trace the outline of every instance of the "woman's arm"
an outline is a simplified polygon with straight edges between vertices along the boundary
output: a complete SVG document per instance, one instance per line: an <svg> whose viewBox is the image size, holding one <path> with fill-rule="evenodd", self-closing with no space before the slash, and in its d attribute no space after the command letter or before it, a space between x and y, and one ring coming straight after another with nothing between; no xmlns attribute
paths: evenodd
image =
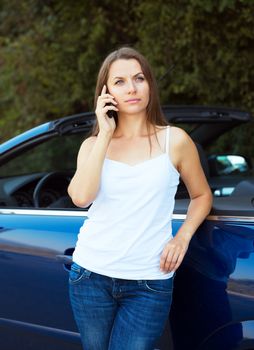
<svg viewBox="0 0 254 350"><path fill-rule="evenodd" d="M161 256L160 268L165 272L175 271L180 265L188 248L190 240L200 225L209 213L212 206L212 194L203 171L200 161L196 146L189 136L182 129L174 128L173 137L175 141L172 150L174 157L177 161L177 167L180 173L181 177L187 188L191 200L187 212L186 219L178 231L176 235L165 247Z"/></svg>
<svg viewBox="0 0 254 350"><path fill-rule="evenodd" d="M92 203L96 196L99 189L101 173L103 164L109 143L111 139L111 135L105 133L99 132L98 136L91 137L85 140L81 146L78 155L77 164L77 168L75 173L70 183L68 188L68 192L74 204L79 207L85 207Z"/></svg>
<svg viewBox="0 0 254 350"><path fill-rule="evenodd" d="M106 87L104 84L101 94L98 98L95 112L98 120L99 130L97 137L90 137L83 142L79 151L77 162L77 169L72 179L68 188L68 192L74 204L79 207L85 207L92 203L98 192L100 184L101 174L103 163L106 155L107 149L113 134L116 126L114 118L109 118L107 114L108 110L113 110L118 111L116 104L117 104L112 95L106 93ZM107 104L111 102L111 106Z"/></svg>

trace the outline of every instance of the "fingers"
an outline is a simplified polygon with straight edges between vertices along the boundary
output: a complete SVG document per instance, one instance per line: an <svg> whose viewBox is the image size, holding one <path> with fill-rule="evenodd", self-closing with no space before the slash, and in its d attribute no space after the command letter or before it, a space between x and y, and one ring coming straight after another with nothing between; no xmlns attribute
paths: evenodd
<svg viewBox="0 0 254 350"><path fill-rule="evenodd" d="M115 99L114 101L114 96L110 95L112 94L107 93L107 89L105 84L102 89L101 94L98 98L98 101L104 101L104 103L106 99L107 100L110 102L116 103Z"/></svg>
<svg viewBox="0 0 254 350"><path fill-rule="evenodd" d="M114 105L113 105L111 100L109 100L105 99L104 101L103 99L103 105L97 105L96 112L102 111L105 116L105 113L110 110L114 110L118 112L118 108ZM114 101L113 102L114 104L118 104Z"/></svg>
<svg viewBox="0 0 254 350"><path fill-rule="evenodd" d="M115 97L107 93L106 92L106 85L104 85L102 89L101 95L98 97L97 104L97 110L99 109L101 110L105 108L107 106L113 105L117 105L117 103L114 98ZM109 109L107 108L103 111L107 111Z"/></svg>
<svg viewBox="0 0 254 350"><path fill-rule="evenodd" d="M107 93L107 89L106 85L104 85L101 91L101 95L99 96L98 97L95 112L97 119L98 123L99 131L107 134L112 136L116 127L116 122L114 118L110 118L111 114L109 117L108 112L112 110L118 112L117 103L114 98L111 94Z"/></svg>
<svg viewBox="0 0 254 350"><path fill-rule="evenodd" d="M97 108L103 108L108 104L117 105L117 103L114 99L113 97L106 95L102 96L99 96L98 99L97 104Z"/></svg>
<svg viewBox="0 0 254 350"><path fill-rule="evenodd" d="M99 123L99 127L103 129L105 125L104 126L104 122L112 118L109 118L107 112L111 110L118 112L117 103L114 98L114 96L113 96L108 93L107 92L107 88L105 84L102 89L101 94L98 98L95 112Z"/></svg>
<svg viewBox="0 0 254 350"><path fill-rule="evenodd" d="M175 272L178 268L182 262L184 257L187 250L187 247L183 245L176 244L169 242L165 247L161 256L160 263L160 268L162 272L168 273L173 271Z"/></svg>
<svg viewBox="0 0 254 350"><path fill-rule="evenodd" d="M103 110L106 114L109 110L116 110L114 111L118 112L118 108L114 106L110 105L106 105L103 109Z"/></svg>
<svg viewBox="0 0 254 350"><path fill-rule="evenodd" d="M116 105L117 105L117 103L114 99L114 98L110 96L111 97L104 96L106 97L100 97L100 102L105 105L107 103L112 103Z"/></svg>
<svg viewBox="0 0 254 350"><path fill-rule="evenodd" d="M104 95L105 94L107 89L105 84L104 86L103 84L102 92L101 90L101 95Z"/></svg>

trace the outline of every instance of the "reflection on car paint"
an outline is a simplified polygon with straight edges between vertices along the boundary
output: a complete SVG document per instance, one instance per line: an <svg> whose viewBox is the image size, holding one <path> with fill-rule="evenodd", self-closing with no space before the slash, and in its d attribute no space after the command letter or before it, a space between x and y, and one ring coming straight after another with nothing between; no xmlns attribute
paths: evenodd
<svg viewBox="0 0 254 350"><path fill-rule="evenodd" d="M234 349L243 338L242 325L239 321L254 317L254 280L250 260L253 261L254 243L254 222L245 226L232 222L218 222L206 221L194 236L191 242L183 263L176 273L172 308L170 316L173 337L176 350L189 349L197 349L207 337L224 325L234 323L218 333L212 344L206 343L205 349L214 350L225 349L229 350Z"/></svg>

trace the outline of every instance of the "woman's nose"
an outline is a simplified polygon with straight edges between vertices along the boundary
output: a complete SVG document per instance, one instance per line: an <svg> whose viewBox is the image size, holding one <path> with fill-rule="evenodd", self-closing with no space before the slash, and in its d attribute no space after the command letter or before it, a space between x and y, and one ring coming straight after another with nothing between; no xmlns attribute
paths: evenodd
<svg viewBox="0 0 254 350"><path fill-rule="evenodd" d="M135 82L131 80L131 81L128 82L128 93L132 93L136 92L136 87Z"/></svg>

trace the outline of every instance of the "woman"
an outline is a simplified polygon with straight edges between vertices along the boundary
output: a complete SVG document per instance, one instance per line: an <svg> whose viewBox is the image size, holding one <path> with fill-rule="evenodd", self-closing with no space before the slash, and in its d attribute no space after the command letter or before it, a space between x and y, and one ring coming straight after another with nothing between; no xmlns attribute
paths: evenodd
<svg viewBox="0 0 254 350"><path fill-rule="evenodd" d="M69 186L68 191L75 205L85 207L93 203L88 212L88 218L80 230L76 247L73 256L73 262L70 274L70 297L74 314L81 336L83 345L86 350L151 350L162 333L170 310L174 273L180 265L187 250L191 237L208 214L211 208L212 196L201 166L195 146L189 136L180 128L168 126L161 110L155 80L146 59L134 49L124 47L111 53L104 61L99 72L95 96L95 109L97 121L93 136L86 139L81 146L78 156L76 172ZM173 239L171 230L171 217L174 205L174 199L180 175L183 180L191 197L186 219ZM108 115L109 111L116 111L116 116L112 119Z"/></svg>

